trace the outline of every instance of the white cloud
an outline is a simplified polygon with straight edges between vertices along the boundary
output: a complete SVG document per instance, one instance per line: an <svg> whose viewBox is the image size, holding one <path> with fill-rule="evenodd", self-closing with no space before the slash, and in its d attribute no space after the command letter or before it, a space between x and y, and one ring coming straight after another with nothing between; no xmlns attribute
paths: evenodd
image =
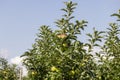
<svg viewBox="0 0 120 80"><path fill-rule="evenodd" d="M93 50L93 54L98 53L102 50L101 49L100 47L94 47Z"/></svg>
<svg viewBox="0 0 120 80"><path fill-rule="evenodd" d="M10 60L10 61L12 64L21 65L22 59L22 57L21 59L18 55L17 57L15 57L11 59Z"/></svg>
<svg viewBox="0 0 120 80"><path fill-rule="evenodd" d="M23 76L27 76L28 71L27 70L24 66L22 66L23 74Z"/></svg>
<svg viewBox="0 0 120 80"><path fill-rule="evenodd" d="M94 47L90 53L90 54L95 55L96 51L98 54L101 50L101 48L100 47ZM84 49L88 52L89 47L85 47L82 49Z"/></svg>
<svg viewBox="0 0 120 80"><path fill-rule="evenodd" d="M24 59L18 56L17 56L15 57L11 59L10 58L10 63L18 65L18 67L20 67L21 68L23 73L22 72L23 76L25 76L27 75L27 68L26 70L25 66L22 65L22 60Z"/></svg>
<svg viewBox="0 0 120 80"><path fill-rule="evenodd" d="M0 57L7 58L9 53L10 52L6 49L0 49Z"/></svg>

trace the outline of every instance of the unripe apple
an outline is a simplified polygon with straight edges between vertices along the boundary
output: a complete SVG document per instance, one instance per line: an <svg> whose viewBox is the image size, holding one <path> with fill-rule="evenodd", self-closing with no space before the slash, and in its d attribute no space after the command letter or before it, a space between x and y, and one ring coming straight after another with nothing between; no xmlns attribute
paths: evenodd
<svg viewBox="0 0 120 80"><path fill-rule="evenodd" d="M56 72L54 71L58 72L58 70L54 65L52 68L51 66L51 71Z"/></svg>
<svg viewBox="0 0 120 80"><path fill-rule="evenodd" d="M85 64L86 63L82 63L79 65L83 67Z"/></svg>
<svg viewBox="0 0 120 80"><path fill-rule="evenodd" d="M3 71L4 74L8 72L4 71Z"/></svg>
<svg viewBox="0 0 120 80"><path fill-rule="evenodd" d="M75 75L75 71L73 69L71 72L72 75Z"/></svg>
<svg viewBox="0 0 120 80"><path fill-rule="evenodd" d="M34 71L32 71L32 75L35 75L37 73Z"/></svg>
<svg viewBox="0 0 120 80"><path fill-rule="evenodd" d="M63 46L65 47L69 46L65 43L63 43Z"/></svg>

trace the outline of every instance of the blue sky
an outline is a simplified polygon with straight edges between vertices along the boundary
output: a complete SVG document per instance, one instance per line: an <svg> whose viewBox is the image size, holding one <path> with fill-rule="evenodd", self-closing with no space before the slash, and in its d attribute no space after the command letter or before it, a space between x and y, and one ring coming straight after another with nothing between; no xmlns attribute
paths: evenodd
<svg viewBox="0 0 120 80"><path fill-rule="evenodd" d="M64 6L63 2L68 0L0 0L0 55L3 55L7 56L8 59L15 58L13 57L19 56L29 49L32 45L33 44L36 37L36 33L38 33L38 30L41 25L48 25L52 27L50 28L54 28L56 27L54 23L57 19L61 18L61 16L63 13L60 9L64 7ZM91 32L92 31L92 27L96 27L99 30L105 30L107 26L108 28L108 23L113 22L115 22L116 18L114 17L110 17L111 14L117 12L120 7L120 0L73 0L73 1L78 3L77 7L74 13L76 19L83 20L83 19L88 21L88 28L86 28L85 33L87 32ZM86 37L82 36L83 41Z"/></svg>

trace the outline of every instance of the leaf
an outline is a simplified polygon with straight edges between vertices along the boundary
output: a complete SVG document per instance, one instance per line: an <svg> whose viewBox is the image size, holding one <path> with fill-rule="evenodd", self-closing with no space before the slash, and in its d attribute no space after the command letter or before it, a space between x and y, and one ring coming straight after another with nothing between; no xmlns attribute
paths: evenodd
<svg viewBox="0 0 120 80"><path fill-rule="evenodd" d="M89 36L91 39L92 37L92 35L88 33L88 34L85 35Z"/></svg>
<svg viewBox="0 0 120 80"><path fill-rule="evenodd" d="M120 14L115 14L117 13L110 15L112 16L116 16L120 18Z"/></svg>
<svg viewBox="0 0 120 80"><path fill-rule="evenodd" d="M95 44L92 46L101 46L99 44Z"/></svg>
<svg viewBox="0 0 120 80"><path fill-rule="evenodd" d="M99 53L96 53L95 52L96 56L101 57Z"/></svg>
<svg viewBox="0 0 120 80"><path fill-rule="evenodd" d="M61 9L63 11L68 12L67 9L63 9L65 8Z"/></svg>

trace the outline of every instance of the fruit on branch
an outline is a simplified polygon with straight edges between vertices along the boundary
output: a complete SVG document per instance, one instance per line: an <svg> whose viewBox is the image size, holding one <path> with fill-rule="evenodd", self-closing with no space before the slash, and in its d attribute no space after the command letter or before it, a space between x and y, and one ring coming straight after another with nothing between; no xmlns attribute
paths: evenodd
<svg viewBox="0 0 120 80"><path fill-rule="evenodd" d="M63 33L64 34L58 34L57 37L62 39L67 37L67 34Z"/></svg>
<svg viewBox="0 0 120 80"><path fill-rule="evenodd" d="M51 66L51 71L56 72L60 71L54 66L52 68Z"/></svg>

